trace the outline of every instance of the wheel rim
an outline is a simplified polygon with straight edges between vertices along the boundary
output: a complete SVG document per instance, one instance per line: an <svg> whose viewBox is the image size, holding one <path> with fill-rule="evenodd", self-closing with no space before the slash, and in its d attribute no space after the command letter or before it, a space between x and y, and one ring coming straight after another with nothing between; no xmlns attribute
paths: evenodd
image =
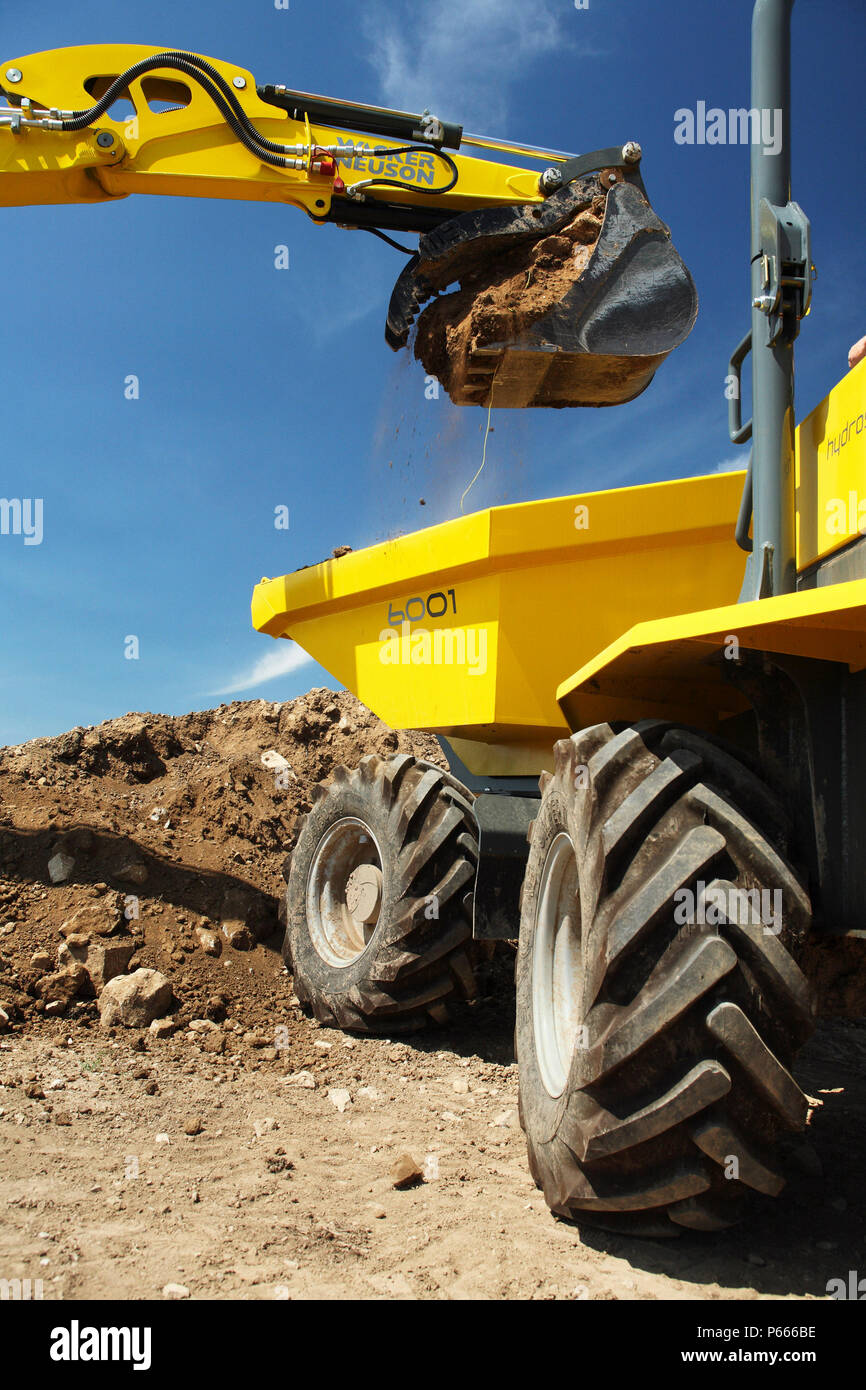
<svg viewBox="0 0 866 1390"><path fill-rule="evenodd" d="M535 1048L543 1085L554 1100L563 1094L566 1086L579 1025L582 972L579 892L574 847L568 835L560 832L551 844L543 868L536 916L532 976L532 999Z"/></svg>
<svg viewBox="0 0 866 1390"><path fill-rule="evenodd" d="M366 949L378 923L384 877L381 851L372 830L358 818L344 817L332 824L319 842L311 863L307 881L306 898L307 923L314 948L324 961L339 968L348 966L360 957Z"/></svg>

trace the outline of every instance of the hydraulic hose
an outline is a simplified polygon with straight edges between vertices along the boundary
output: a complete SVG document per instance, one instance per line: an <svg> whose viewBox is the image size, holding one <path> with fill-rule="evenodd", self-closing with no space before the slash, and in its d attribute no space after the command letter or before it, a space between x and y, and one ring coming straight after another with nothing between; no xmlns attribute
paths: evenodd
<svg viewBox="0 0 866 1390"><path fill-rule="evenodd" d="M62 130L75 131L83 129L106 112L131 81L156 68L172 68L183 73L199 84L212 100L236 135L248 149L263 161L278 167L291 167L284 154L288 147L266 139L252 124L225 79L205 59L177 52L166 52L140 60L115 80L100 99L89 109L75 112L62 123Z"/></svg>
<svg viewBox="0 0 866 1390"><path fill-rule="evenodd" d="M76 111L61 124L64 131L79 131L103 115L132 81L157 68L171 68L183 73L197 83L212 100L232 130L247 149L263 162L275 167L294 167L294 160L286 157L288 146L270 140L259 132L250 120L227 81L212 65L198 55L175 51L166 51L141 60L119 76L93 106L85 110ZM441 151L430 151L424 146L408 145L368 152L377 155L388 156L420 150L443 160L451 170L451 180L441 187L424 190L429 194L440 195L450 191L458 181L458 169L453 160ZM375 186L405 188L405 184L395 180L378 178L365 182L365 187Z"/></svg>

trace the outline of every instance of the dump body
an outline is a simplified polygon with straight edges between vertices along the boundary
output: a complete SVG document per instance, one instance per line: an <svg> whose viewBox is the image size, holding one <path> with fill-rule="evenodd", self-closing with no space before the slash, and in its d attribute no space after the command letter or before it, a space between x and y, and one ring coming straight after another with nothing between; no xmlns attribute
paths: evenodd
<svg viewBox="0 0 866 1390"><path fill-rule="evenodd" d="M677 615L658 615L616 635L607 649L596 652L559 687L559 701L572 729L600 720L635 720L645 717L676 719L717 731L728 719L751 709L754 693L732 683L725 655L726 639L735 634L740 649L834 664L855 674L866 669L866 508L863 501L866 478L866 359L844 377L796 429L794 441L796 497L795 518L797 591L729 608L708 602Z"/></svg>
<svg viewBox="0 0 866 1390"><path fill-rule="evenodd" d="M732 540L744 474L732 473L506 506L482 511L257 585L252 604L254 627L273 636L292 638L392 727L424 729L447 735L469 769L480 774L530 775L550 764L552 743L569 729L556 700L556 689L573 671L638 622L737 600L743 559Z"/></svg>

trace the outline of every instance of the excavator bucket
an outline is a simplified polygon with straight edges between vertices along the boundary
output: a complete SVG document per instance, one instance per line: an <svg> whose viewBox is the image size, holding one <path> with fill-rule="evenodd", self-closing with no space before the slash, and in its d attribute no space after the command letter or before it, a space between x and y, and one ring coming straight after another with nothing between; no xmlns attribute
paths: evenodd
<svg viewBox="0 0 866 1390"><path fill-rule="evenodd" d="M542 203L459 214L421 237L418 255L408 262L394 289L385 336L394 349L407 345L414 330L414 352L428 373L438 378L455 404L512 408L616 405L633 399L646 389L663 359L688 336L697 315L697 294L692 278L673 245L668 227L652 212L638 171L613 167L573 180Z"/></svg>

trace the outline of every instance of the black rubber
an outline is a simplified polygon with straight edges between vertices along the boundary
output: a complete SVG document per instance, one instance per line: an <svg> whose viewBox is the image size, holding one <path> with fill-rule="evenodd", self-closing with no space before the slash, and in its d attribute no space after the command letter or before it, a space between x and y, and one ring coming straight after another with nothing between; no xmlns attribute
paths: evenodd
<svg viewBox="0 0 866 1390"><path fill-rule="evenodd" d="M806 1125L807 1100L787 1069L813 1028L811 989L794 958L811 922L810 900L788 858L790 830L784 807L762 781L719 741L657 720L614 732L603 724L555 745L555 773L543 775L540 811L534 824L523 894L517 977L517 1034L521 1115L533 1174L554 1214L634 1234L677 1235L685 1228L713 1231L741 1220L758 1196L776 1196L785 1183L773 1141ZM545 861L555 835L565 831L575 848L579 897L572 910L581 923L579 1037L563 1094L554 1100L544 1085L536 1051L532 983L537 906ZM778 890L753 917L735 890Z"/></svg>
<svg viewBox="0 0 866 1390"><path fill-rule="evenodd" d="M472 809L473 796L461 783L434 765L405 754L387 760L371 754L355 769L337 768L329 785L317 787L318 799L306 819L294 849L287 877L285 959L294 976L295 993L321 1023L349 1030L386 1034L411 1031L447 1019L449 1000L473 997L475 985L471 961L471 898L478 857L478 833ZM342 817L355 817L370 829L381 852L383 877L382 902L372 935L362 954L344 968L332 964L317 951L307 922L307 881L317 846L330 827Z"/></svg>

